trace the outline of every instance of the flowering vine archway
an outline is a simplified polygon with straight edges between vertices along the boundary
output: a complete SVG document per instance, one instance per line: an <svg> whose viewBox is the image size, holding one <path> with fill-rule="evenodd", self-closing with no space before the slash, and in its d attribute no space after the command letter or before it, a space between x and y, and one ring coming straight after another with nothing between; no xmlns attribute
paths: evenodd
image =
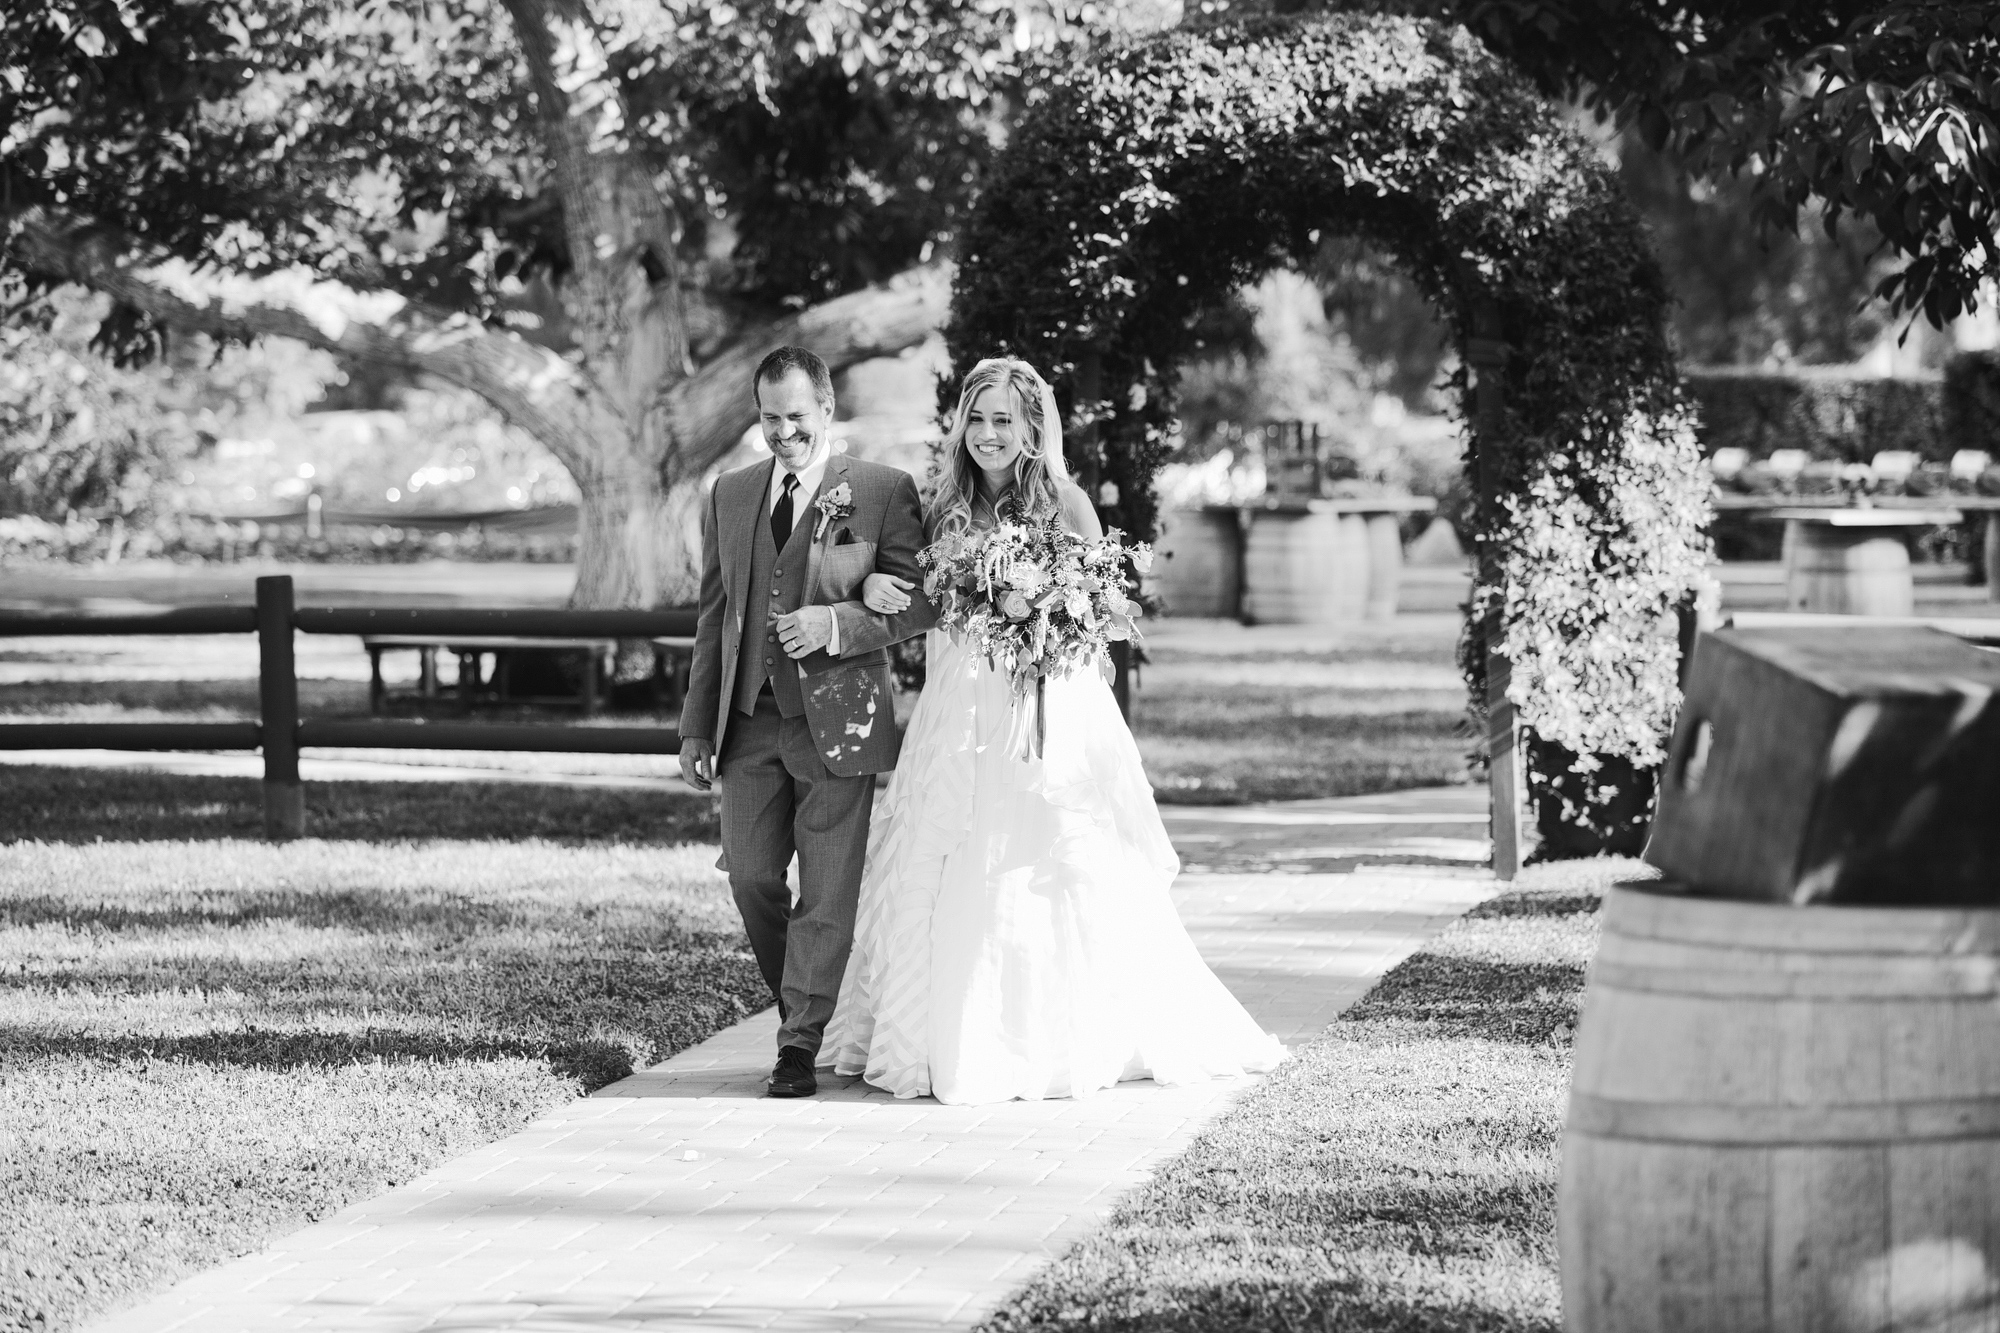
<svg viewBox="0 0 2000 1333"><path fill-rule="evenodd" d="M1125 527L1144 537L1155 525L1151 482L1169 446L1178 372L1201 308L1279 265L1308 263L1326 232L1360 237L1394 257L1430 300L1459 346L1468 471L1478 484L1472 534L1478 564L1464 661L1478 711L1518 709L1545 790L1569 795L1572 816L1608 835L1614 772L1638 776L1659 762L1678 698L1675 612L1702 576L1708 489L1664 326L1665 284L1613 172L1563 117L1459 28L1396 16L1332 14L1171 31L1068 73L1044 90L1015 133L963 235L949 340L958 365L1005 350L1047 368L1081 448L1072 460L1090 479L1116 483ZM1488 662L1507 671L1488 694Z"/></svg>

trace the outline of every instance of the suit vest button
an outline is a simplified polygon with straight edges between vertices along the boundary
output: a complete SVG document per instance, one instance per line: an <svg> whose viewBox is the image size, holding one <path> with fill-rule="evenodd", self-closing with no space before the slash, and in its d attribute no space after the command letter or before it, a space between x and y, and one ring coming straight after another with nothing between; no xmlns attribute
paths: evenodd
<svg viewBox="0 0 2000 1333"><path fill-rule="evenodd" d="M782 579L784 572L781 567L774 570L774 576Z"/></svg>

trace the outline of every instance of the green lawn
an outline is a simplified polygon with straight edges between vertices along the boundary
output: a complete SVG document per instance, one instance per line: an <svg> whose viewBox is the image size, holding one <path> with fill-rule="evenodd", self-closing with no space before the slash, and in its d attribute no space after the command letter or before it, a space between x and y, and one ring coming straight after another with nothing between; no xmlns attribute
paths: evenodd
<svg viewBox="0 0 2000 1333"><path fill-rule="evenodd" d="M768 1002L714 859L710 801L638 791L418 783L307 785L311 839L279 846L257 840L258 786L247 780L0 765L0 1191L0 1330L57 1330L240 1253L517 1129L539 1113L685 1047Z"/></svg>
<svg viewBox="0 0 2000 1333"><path fill-rule="evenodd" d="M1346 1016L1257 1087L1117 1209L1108 1225L1061 1257L983 1325L983 1333L1084 1329L1137 1333L1271 1333L1334 1329L1347 1333L1555 1333L1561 1327L1554 1216L1558 1137L1569 1072L1569 1044L1602 892L1611 882L1652 873L1635 862L1595 861L1531 867L1513 891L1475 910L1391 972Z"/></svg>
<svg viewBox="0 0 2000 1333"><path fill-rule="evenodd" d="M1465 726L1465 691L1451 664L1455 619L1411 618L1410 628L1337 631L1282 627L1254 630L1221 622L1162 622L1149 630L1148 657L1134 701L1133 729L1159 801L1206 804L1352 795L1466 781L1471 738Z"/></svg>

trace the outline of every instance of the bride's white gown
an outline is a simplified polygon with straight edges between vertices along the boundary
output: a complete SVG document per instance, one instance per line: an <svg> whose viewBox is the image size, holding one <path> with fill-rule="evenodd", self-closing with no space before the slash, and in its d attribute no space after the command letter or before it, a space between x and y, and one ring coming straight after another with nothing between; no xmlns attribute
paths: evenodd
<svg viewBox="0 0 2000 1333"><path fill-rule="evenodd" d="M1272 1068L1284 1055L1199 958L1167 895L1180 866L1155 807L1138 752L1108 686L1095 670L1046 683L1044 756L1025 763L1005 753L1012 708L1007 680L976 654L935 629L927 637L927 677L883 803L874 815L852 954L818 1062L904 1097L931 1095L951 1104L1080 1096L1129 1078L1178 1083Z"/></svg>

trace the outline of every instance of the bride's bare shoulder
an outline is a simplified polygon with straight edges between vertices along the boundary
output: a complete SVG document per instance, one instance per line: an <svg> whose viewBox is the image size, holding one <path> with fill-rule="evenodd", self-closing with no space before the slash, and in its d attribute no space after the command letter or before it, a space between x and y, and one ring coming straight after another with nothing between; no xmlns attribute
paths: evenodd
<svg viewBox="0 0 2000 1333"><path fill-rule="evenodd" d="M1064 525L1085 537L1093 540L1103 535L1103 528L1095 509L1084 490L1073 481L1066 478L1057 478L1056 485Z"/></svg>

